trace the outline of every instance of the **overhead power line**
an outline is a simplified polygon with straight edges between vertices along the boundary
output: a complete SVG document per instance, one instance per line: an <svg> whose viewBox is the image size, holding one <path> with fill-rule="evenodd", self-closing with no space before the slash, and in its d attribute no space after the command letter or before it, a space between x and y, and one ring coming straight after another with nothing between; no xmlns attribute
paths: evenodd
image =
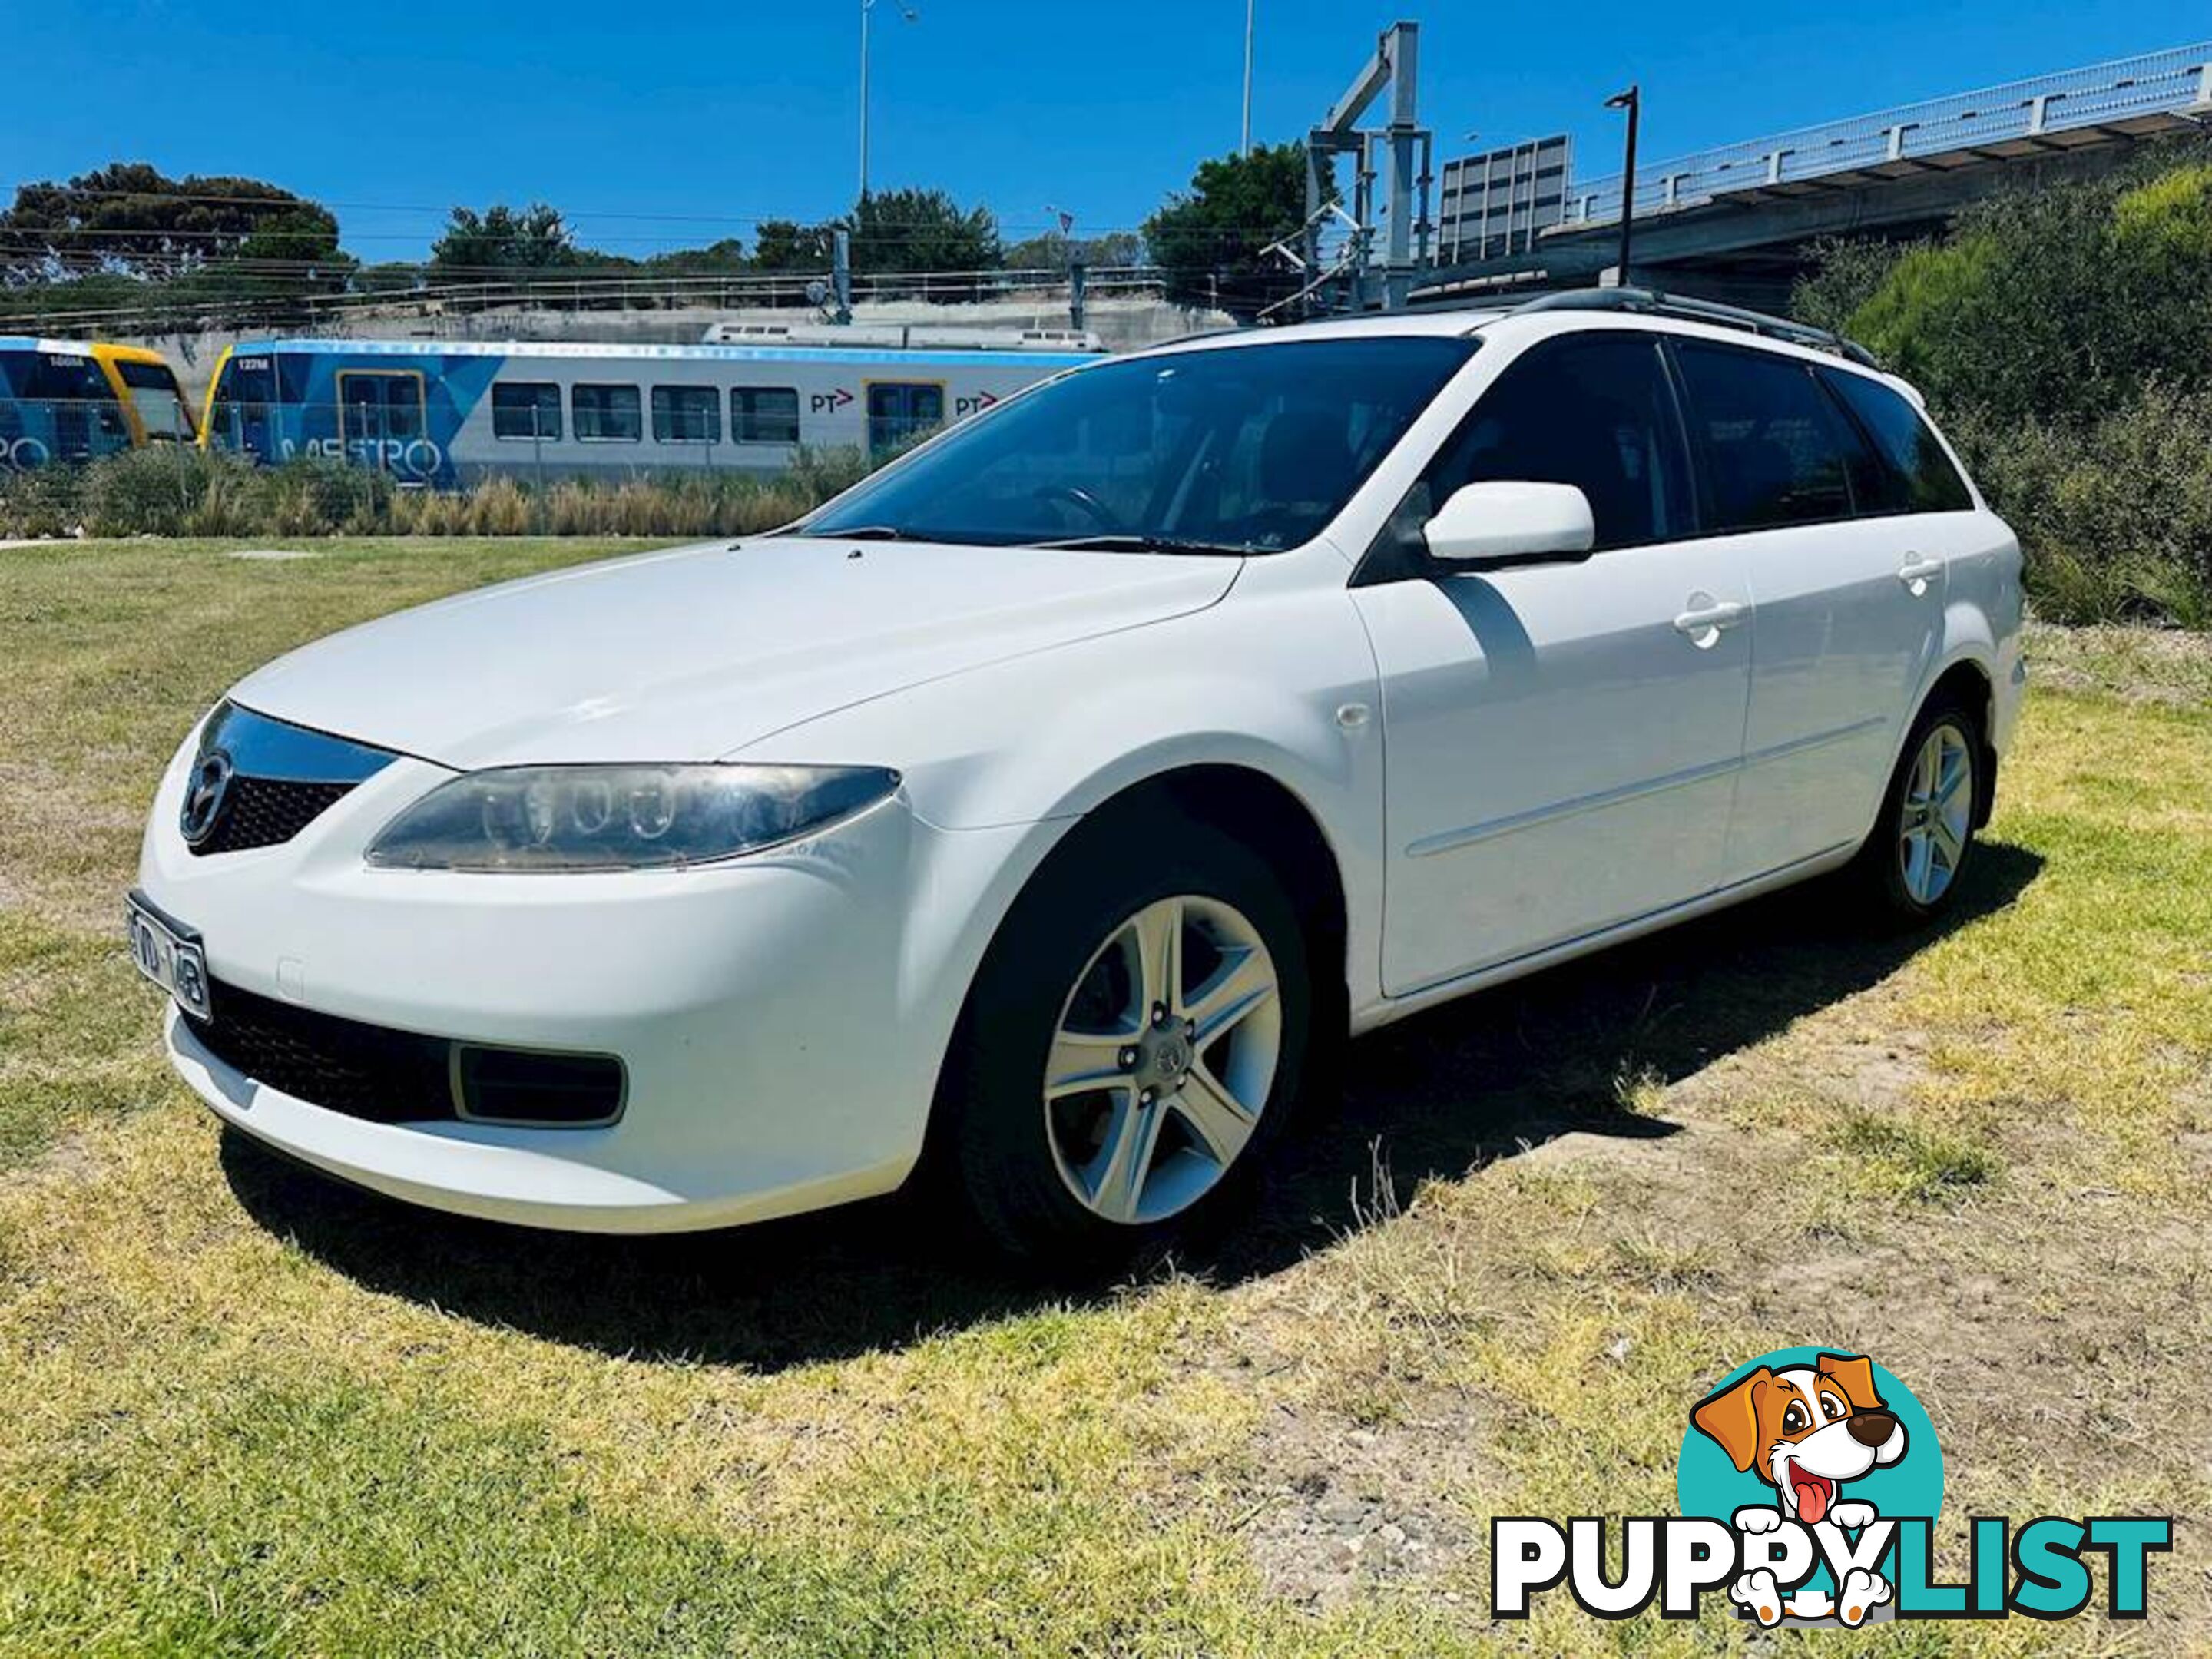
<svg viewBox="0 0 2212 1659"><path fill-rule="evenodd" d="M0 227L0 237L41 239L86 239L133 238L151 240L234 241L257 235L304 236L318 233L278 226L229 229L195 227L108 226L82 222L47 227ZM409 231L373 230L349 233L340 227L336 233L347 244L369 240L420 242L453 233L451 226L441 226L436 235ZM874 233L939 230L945 222L935 220L872 220L867 232L851 231L857 240L885 240ZM1108 235L1140 235L1143 225L1104 225L1069 240L1096 241ZM1057 223L995 222L1001 237L1008 229L1034 229L1040 236L1057 234ZM611 238L592 236L592 242L665 245L665 239L641 234ZM843 228L843 221L794 222L804 234ZM1277 234L1280 225L1221 227L1259 234ZM584 235L577 222L563 222L571 238ZM462 236L497 235L496 232L464 230Z"/></svg>

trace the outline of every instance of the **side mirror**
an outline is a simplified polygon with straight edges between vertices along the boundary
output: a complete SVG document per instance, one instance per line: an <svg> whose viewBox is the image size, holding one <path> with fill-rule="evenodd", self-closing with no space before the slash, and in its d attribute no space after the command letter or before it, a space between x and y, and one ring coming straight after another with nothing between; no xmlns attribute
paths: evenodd
<svg viewBox="0 0 2212 1659"><path fill-rule="evenodd" d="M1524 564L1577 561L1589 556L1595 544L1593 510L1584 493L1577 486L1545 483L1494 481L1470 483L1458 489L1429 520L1423 532L1429 553L1437 560L1477 568L1497 568Z"/></svg>

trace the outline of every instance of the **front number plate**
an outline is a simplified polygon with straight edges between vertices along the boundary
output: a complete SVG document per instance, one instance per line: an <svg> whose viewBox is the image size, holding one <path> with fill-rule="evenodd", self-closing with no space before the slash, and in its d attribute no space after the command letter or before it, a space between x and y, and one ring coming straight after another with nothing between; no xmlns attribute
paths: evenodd
<svg viewBox="0 0 2212 1659"><path fill-rule="evenodd" d="M167 993L185 1012L204 1022L212 1020L209 982L201 936L160 912L139 893L133 891L126 899L129 939L134 959L141 973Z"/></svg>

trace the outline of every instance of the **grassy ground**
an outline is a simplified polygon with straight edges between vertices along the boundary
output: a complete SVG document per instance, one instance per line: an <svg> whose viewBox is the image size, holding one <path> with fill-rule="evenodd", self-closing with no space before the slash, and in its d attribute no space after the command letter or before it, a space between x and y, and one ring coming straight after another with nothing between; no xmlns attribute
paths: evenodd
<svg viewBox="0 0 2212 1659"><path fill-rule="evenodd" d="M216 545L136 544L0 552L0 1648L16 1652L1394 1653L1712 1650L1743 1639L1717 1603L1698 1626L1597 1625L1559 1602L1525 1628L1488 1626L1482 1541L1492 1513L1655 1513L1669 1508L1686 1407L1735 1361L1798 1340L1865 1347L1915 1389L1944 1437L1948 1516L2156 1511L2185 1517L2144 1625L1911 1625L1826 1643L1884 1652L2191 1650L2212 1639L2212 1419L2201 1407L2212 1339L2212 720L2204 653L2124 635L2040 635L2039 690L1956 923L1938 938L1872 941L1806 895L1785 896L1414 1021L1356 1046L1341 1112L1231 1235L1117 1287L1048 1293L955 1258L899 1203L717 1238L633 1243L542 1238L411 1212L329 1187L222 1134L156 1061L154 1004L124 963L115 913L155 771L193 716L238 672L293 641L431 593L586 554L578 545L444 543L325 546L301 562L234 562Z"/></svg>

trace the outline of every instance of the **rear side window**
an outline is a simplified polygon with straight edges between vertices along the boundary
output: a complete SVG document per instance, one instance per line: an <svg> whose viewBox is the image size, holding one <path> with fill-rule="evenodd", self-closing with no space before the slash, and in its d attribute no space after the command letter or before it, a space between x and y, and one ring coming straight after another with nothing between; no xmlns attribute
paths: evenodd
<svg viewBox="0 0 2212 1659"><path fill-rule="evenodd" d="M635 386L591 384L578 384L572 389L571 402L576 439L585 441L641 441L642 427L640 392Z"/></svg>
<svg viewBox="0 0 2212 1659"><path fill-rule="evenodd" d="M1924 419L1906 398L1888 386L1863 376L1823 369L1820 377L1854 414L1872 441L1877 456L1874 499L1860 502L1863 511L1922 513L1971 510L1972 502L1967 486Z"/></svg>
<svg viewBox="0 0 2212 1659"><path fill-rule="evenodd" d="M1536 345L1508 367L1434 459L1393 522L1402 535L1417 531L1459 488L1474 482L1510 481L1565 483L1580 487L1591 503L1599 550L1686 537L1692 533L1687 463L1658 343L1652 336L1605 330Z"/></svg>
<svg viewBox="0 0 2212 1659"><path fill-rule="evenodd" d="M560 441L563 432L560 392L554 383L495 383L492 388L494 434L499 439Z"/></svg>
<svg viewBox="0 0 2212 1659"><path fill-rule="evenodd" d="M1702 452L1711 498L1708 528L1723 532L1843 520L1853 515L1851 474L1872 469L1871 457L1802 362L1775 355L1681 339L1675 345L1686 392L1693 439Z"/></svg>

